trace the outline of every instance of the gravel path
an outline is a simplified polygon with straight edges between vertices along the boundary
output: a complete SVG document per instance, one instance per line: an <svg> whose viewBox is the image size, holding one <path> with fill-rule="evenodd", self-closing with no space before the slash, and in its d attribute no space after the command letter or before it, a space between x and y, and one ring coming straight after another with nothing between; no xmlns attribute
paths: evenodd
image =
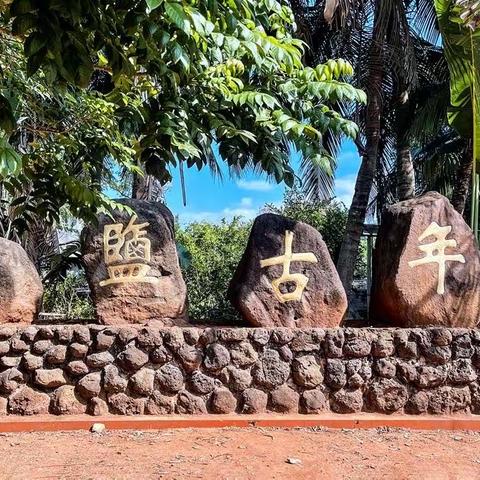
<svg viewBox="0 0 480 480"><path fill-rule="evenodd" d="M107 431L99 435L86 432L0 434L0 479L7 479L255 479L346 479L350 480L401 479L480 479L480 434L471 432L452 432L395 430L263 429L258 428L244 429L189 429L153 431Z"/></svg>

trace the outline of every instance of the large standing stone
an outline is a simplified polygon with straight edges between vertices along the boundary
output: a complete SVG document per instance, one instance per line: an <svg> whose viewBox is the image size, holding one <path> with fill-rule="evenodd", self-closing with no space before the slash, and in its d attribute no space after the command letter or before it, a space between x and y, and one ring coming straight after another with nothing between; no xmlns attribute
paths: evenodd
<svg viewBox="0 0 480 480"><path fill-rule="evenodd" d="M43 287L38 273L22 247L18 244L4 238L0 238L0 324L5 323L32 323L36 318L40 309L43 293Z"/></svg>
<svg viewBox="0 0 480 480"><path fill-rule="evenodd" d="M249 323L255 326L310 327L315 326L335 327L339 325L347 308L347 301L345 292L325 244L320 233L309 225L274 214L262 214L254 222L246 250L238 266L229 288L229 299ZM289 269L283 261L291 254Z"/></svg>
<svg viewBox="0 0 480 480"><path fill-rule="evenodd" d="M174 240L174 220L170 211L163 204L129 199L117 201L128 206L136 213L132 216L130 212L115 210L113 219L105 215L98 216L98 225L87 226L82 233L82 250L87 276L99 321L105 324L147 323L155 320L166 326L185 324L186 288L180 269L177 252Z"/></svg>
<svg viewBox="0 0 480 480"><path fill-rule="evenodd" d="M480 256L477 243L471 231L459 213L455 211L447 199L436 192L430 192L421 197L398 203L387 208L383 216L373 256L373 280L370 309L373 324L403 327L438 325L457 327L473 327L477 325L480 313Z"/></svg>

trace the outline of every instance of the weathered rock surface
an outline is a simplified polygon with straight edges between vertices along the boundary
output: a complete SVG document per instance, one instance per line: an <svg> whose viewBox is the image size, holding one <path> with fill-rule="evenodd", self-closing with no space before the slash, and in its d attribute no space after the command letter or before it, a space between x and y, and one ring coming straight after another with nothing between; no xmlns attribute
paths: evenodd
<svg viewBox="0 0 480 480"><path fill-rule="evenodd" d="M270 400L271 402L271 407L273 411L281 413L294 413L298 411L299 399L299 394L295 390L290 387L286 385L282 385L276 389L272 391Z"/></svg>
<svg viewBox="0 0 480 480"><path fill-rule="evenodd" d="M86 375L80 379L77 385L77 389L82 398L89 399L99 395L101 390L101 375L99 372L95 372Z"/></svg>
<svg viewBox="0 0 480 480"><path fill-rule="evenodd" d="M51 369L50 370L42 369L36 370L35 375L35 383L40 386L46 388L55 388L66 384L67 382L63 370L59 368Z"/></svg>
<svg viewBox="0 0 480 480"><path fill-rule="evenodd" d="M36 391L26 385L18 390L9 397L8 408L9 412L14 414L25 415L44 414L48 413L50 402L50 398L48 394Z"/></svg>
<svg viewBox="0 0 480 480"><path fill-rule="evenodd" d="M155 391L152 395L147 401L145 405L145 413L152 415L158 415L173 414L175 407L175 397L168 396L160 394L159 392Z"/></svg>
<svg viewBox="0 0 480 480"><path fill-rule="evenodd" d="M176 413L183 414L203 414L207 413L206 406L204 400L200 397L193 395L186 391L180 391L177 398L176 409Z"/></svg>
<svg viewBox="0 0 480 480"><path fill-rule="evenodd" d="M124 415L140 415L144 413L145 403L145 399L141 398L133 398L123 393L118 393L108 397L108 402L113 412L114 413Z"/></svg>
<svg viewBox="0 0 480 480"><path fill-rule="evenodd" d="M0 342L7 345L0 354L0 414L30 415L39 413L68 414L88 413L92 415L119 414L125 415L210 414L292 413L311 414L332 411L339 413L372 412L387 414L447 414L458 412L480 414L480 334L478 330L436 328L396 329L365 328L327 329L241 328L237 329L187 328L153 328L147 333L143 328L103 326L58 326L38 326L38 333L25 332L26 327L0 326ZM71 353L81 345L88 346L88 351L80 360ZM162 348L162 361L153 361L154 353Z"/></svg>
<svg viewBox="0 0 480 480"><path fill-rule="evenodd" d="M243 392L242 398L243 402L242 412L249 414L262 413L266 411L267 407L268 399L268 395L264 392L260 390L253 388L249 388Z"/></svg>
<svg viewBox="0 0 480 480"><path fill-rule="evenodd" d="M114 325L130 323L147 323L153 321L166 326L185 324L186 288L180 269L177 252L174 240L173 215L163 204L147 202L141 200L123 199L118 201L131 208L137 217L132 217L130 213L118 210L114 212L114 220L105 215L99 215L98 226L87 226L82 233L82 252L88 280L95 305L97 317L101 323ZM107 252L104 249L104 229L113 224L121 225L116 232L111 232ZM125 233L125 243L116 243L117 235L122 239ZM121 247L119 251L115 250L115 244Z"/></svg>
<svg viewBox="0 0 480 480"><path fill-rule="evenodd" d="M458 327L473 327L477 325L480 315L480 253L474 236L460 214L456 212L446 198L435 192L430 192L421 197L398 203L387 208L379 231L373 258L373 281L370 308L372 321L376 325L404 327L436 325Z"/></svg>
<svg viewBox="0 0 480 480"><path fill-rule="evenodd" d="M89 401L88 406L87 413L88 413L94 416L100 416L105 415L109 413L108 406L108 404L102 399L98 397L94 397Z"/></svg>
<svg viewBox="0 0 480 480"><path fill-rule="evenodd" d="M225 388L221 388L214 391L211 397L211 410L215 413L222 414L226 414L233 413L235 410L237 405L237 401L233 394L229 390Z"/></svg>
<svg viewBox="0 0 480 480"><path fill-rule="evenodd" d="M81 414L86 412L86 406L75 396L75 387L70 385L64 385L56 390L53 396L52 403L52 412L59 415L68 414Z"/></svg>
<svg viewBox="0 0 480 480"><path fill-rule="evenodd" d="M315 414L324 411L328 409L328 401L324 392L320 389L307 390L302 394L301 403L302 407L305 413L311 414Z"/></svg>
<svg viewBox="0 0 480 480"><path fill-rule="evenodd" d="M41 305L43 293L43 287L39 275L24 249L17 243L11 241L4 238L0 238L0 324L5 323L32 323L37 317Z"/></svg>
<svg viewBox="0 0 480 480"><path fill-rule="evenodd" d="M324 326L333 327L339 325L347 308L346 295L326 246L319 232L309 225L274 214L262 214L255 220L245 252L238 266L229 288L229 297L233 304L250 324L257 326L274 326L297 327ZM283 258L278 261L268 259L282 256L293 252L289 272L283 273Z"/></svg>

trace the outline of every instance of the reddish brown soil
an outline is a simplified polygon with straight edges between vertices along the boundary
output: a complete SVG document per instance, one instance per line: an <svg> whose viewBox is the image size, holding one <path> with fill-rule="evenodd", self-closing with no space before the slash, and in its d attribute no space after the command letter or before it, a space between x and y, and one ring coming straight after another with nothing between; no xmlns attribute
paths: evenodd
<svg viewBox="0 0 480 480"><path fill-rule="evenodd" d="M110 431L100 435L86 432L52 433L46 432L32 433L0 434L0 479L201 479L252 479L256 480L275 479L368 479L422 479L480 479L480 433L455 432L388 430L266 429L230 429L191 429L152 431ZM302 464L289 464L287 459L298 459Z"/></svg>

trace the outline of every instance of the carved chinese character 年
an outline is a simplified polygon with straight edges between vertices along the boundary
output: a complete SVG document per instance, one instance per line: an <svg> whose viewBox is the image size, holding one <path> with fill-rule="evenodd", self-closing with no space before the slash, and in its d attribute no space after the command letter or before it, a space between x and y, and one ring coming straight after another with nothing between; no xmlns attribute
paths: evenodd
<svg viewBox="0 0 480 480"><path fill-rule="evenodd" d="M447 235L451 232L452 226L439 226L436 222L432 222L422 234L418 237L419 242L430 236L435 237L435 241L424 245L419 245L419 249L427 254L424 257L407 262L411 268L426 264L433 263L438 263L438 274L437 293L443 295L445 292L446 261L453 261L465 263L465 259L463 255L459 254L445 254L446 247L456 247L458 242L454 239L446 239Z"/></svg>

